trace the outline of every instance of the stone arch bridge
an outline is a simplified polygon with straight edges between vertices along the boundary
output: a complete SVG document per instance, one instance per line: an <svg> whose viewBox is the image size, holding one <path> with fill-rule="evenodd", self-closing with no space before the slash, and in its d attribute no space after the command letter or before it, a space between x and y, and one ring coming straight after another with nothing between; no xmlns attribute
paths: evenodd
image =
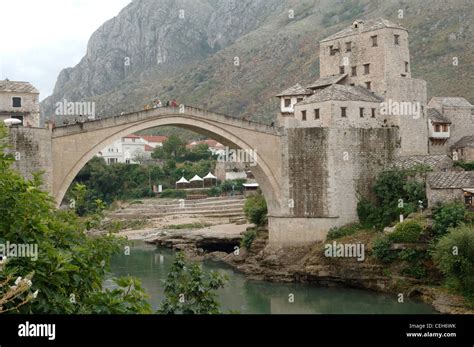
<svg viewBox="0 0 474 347"><path fill-rule="evenodd" d="M57 203L61 202L68 188L82 167L100 151L106 146L123 137L141 130L162 126L175 126L206 135L233 149L256 150L256 168L252 168L272 211L278 208L278 204L281 199L280 194L281 170L281 159L275 149L280 147L280 136L275 128L261 124L206 111L197 108L184 106L185 107L167 107L141 111L103 119L67 126L57 127L52 130L53 177L52 184L52 191Z"/></svg>
<svg viewBox="0 0 474 347"><path fill-rule="evenodd" d="M10 135L13 145L21 154L21 159L15 163L17 169L26 176L36 171L44 171L45 189L49 190L59 206L70 185L82 167L102 149L122 137L141 130L162 126L174 126L191 130L208 136L233 149L253 150L256 154L256 166L251 168L268 204L269 234L270 244L277 246L300 244L322 240L331 227L358 220L355 211L357 201L356 195L367 188L371 179L389 157L397 136L387 129L277 128L187 106L177 108L167 107L130 113L108 118L49 129L27 128L11 128ZM343 160L342 152L352 154L351 161Z"/></svg>

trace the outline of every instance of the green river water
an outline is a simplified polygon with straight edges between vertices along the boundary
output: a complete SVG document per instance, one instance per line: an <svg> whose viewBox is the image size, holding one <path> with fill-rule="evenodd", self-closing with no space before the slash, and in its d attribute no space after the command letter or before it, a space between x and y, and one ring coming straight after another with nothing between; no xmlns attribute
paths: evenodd
<svg viewBox="0 0 474 347"><path fill-rule="evenodd" d="M202 266L207 270L213 270L227 275L229 279L225 287L219 291L219 301L223 312L236 311L246 314L352 314L356 313L367 314L425 314L436 313L431 306L420 302L406 299L404 303L398 303L396 295L388 295L362 290L338 287L321 287L305 284L292 284L252 281L224 264L215 262L205 261ZM158 308L163 296L163 281L166 277L173 260L173 251L149 245L142 242L134 242L130 255L115 256L112 261L111 268L111 276L125 276L129 275L140 279L149 296L154 309ZM294 302L289 302L290 293L294 298ZM106 287L112 285L108 279Z"/></svg>

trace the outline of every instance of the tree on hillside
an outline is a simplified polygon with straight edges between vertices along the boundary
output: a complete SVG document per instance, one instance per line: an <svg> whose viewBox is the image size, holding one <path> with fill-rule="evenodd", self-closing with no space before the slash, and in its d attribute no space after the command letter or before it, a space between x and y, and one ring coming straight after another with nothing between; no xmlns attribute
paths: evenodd
<svg viewBox="0 0 474 347"><path fill-rule="evenodd" d="M162 147L159 147L153 152L152 157L155 159L176 159L181 157L186 154L186 145L185 141L181 140L181 138L175 135L171 135L168 140L164 142Z"/></svg>

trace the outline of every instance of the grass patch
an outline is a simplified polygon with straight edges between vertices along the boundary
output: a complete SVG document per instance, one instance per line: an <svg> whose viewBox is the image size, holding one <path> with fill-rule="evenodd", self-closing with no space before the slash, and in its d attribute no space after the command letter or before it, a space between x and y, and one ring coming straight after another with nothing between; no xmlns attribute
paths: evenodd
<svg viewBox="0 0 474 347"><path fill-rule="evenodd" d="M327 240L332 240L340 238L345 236L352 235L359 231L363 229L362 225L358 224L350 224L340 227L334 227L330 229L327 235Z"/></svg>

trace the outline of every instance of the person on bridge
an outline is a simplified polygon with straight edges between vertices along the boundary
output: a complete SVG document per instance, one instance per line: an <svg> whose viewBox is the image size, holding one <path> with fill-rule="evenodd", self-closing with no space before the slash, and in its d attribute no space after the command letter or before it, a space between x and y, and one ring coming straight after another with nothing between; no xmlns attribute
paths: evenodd
<svg viewBox="0 0 474 347"><path fill-rule="evenodd" d="M158 99L154 101L153 109L154 107L154 109L159 108L163 107L162 106L162 104L161 100Z"/></svg>
<svg viewBox="0 0 474 347"><path fill-rule="evenodd" d="M173 99L171 103L171 107L178 107L178 105L176 99Z"/></svg>

